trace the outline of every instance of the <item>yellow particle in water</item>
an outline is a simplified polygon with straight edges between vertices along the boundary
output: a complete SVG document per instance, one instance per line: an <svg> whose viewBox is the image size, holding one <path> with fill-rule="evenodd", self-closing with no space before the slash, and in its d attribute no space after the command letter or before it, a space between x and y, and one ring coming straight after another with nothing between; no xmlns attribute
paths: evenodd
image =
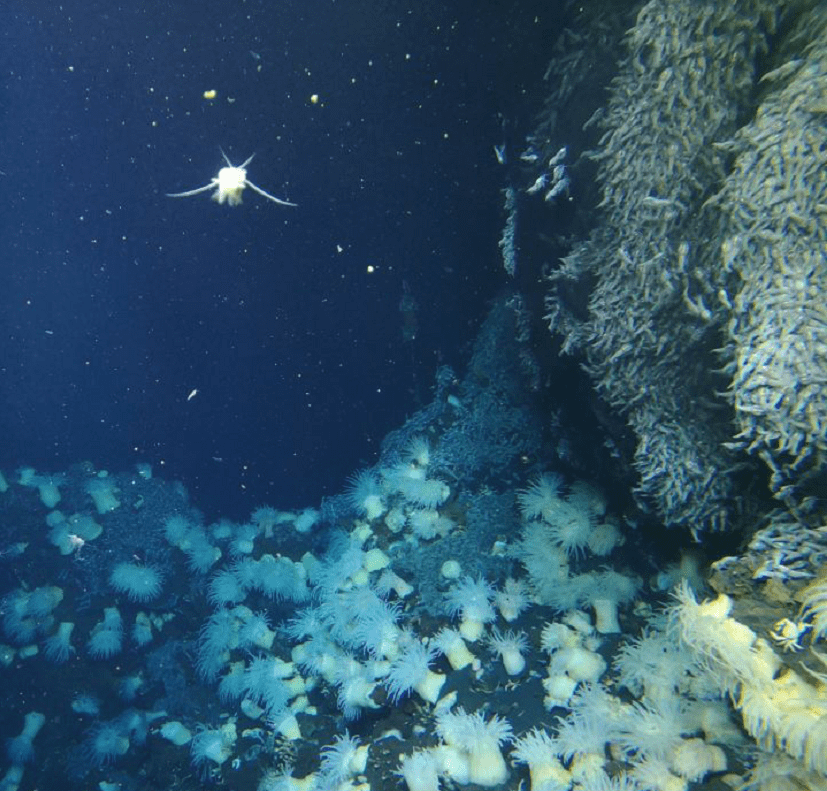
<svg viewBox="0 0 827 791"><path fill-rule="evenodd" d="M211 100L215 99L217 95L217 91L213 89L205 90L203 94L203 98L207 100Z"/></svg>
<svg viewBox="0 0 827 791"><path fill-rule="evenodd" d="M310 103L313 104L318 104L319 102L319 96L318 94L314 94L310 96Z"/></svg>

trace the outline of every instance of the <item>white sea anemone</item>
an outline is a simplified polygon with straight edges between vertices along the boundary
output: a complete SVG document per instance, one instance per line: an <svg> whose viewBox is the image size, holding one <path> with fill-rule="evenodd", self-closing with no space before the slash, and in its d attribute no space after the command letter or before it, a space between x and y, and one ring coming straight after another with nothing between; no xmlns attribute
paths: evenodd
<svg viewBox="0 0 827 791"><path fill-rule="evenodd" d="M724 700L706 700L695 708L693 714L707 742L733 746L743 746L745 738L733 720L730 708Z"/></svg>
<svg viewBox="0 0 827 791"><path fill-rule="evenodd" d="M569 763L582 756L595 755L604 760L606 743L614 736L614 720L611 710L620 703L613 699L609 706L605 706L599 702L610 695L602 688L585 685L572 698L570 704L573 711L561 721L554 741L558 756Z"/></svg>
<svg viewBox="0 0 827 791"><path fill-rule="evenodd" d="M544 697L544 704L547 709L551 710L556 707L568 707L570 700L580 682L563 673L553 673L543 680L543 687L546 694Z"/></svg>
<svg viewBox="0 0 827 791"><path fill-rule="evenodd" d="M305 673L322 676L330 683L335 683L335 678L341 663L346 656L340 647L326 634L322 634L294 647L291 653L294 663L298 664Z"/></svg>
<svg viewBox="0 0 827 791"><path fill-rule="evenodd" d="M622 543L622 536L616 526L610 522L603 522L596 525L590 534L587 541L587 546L592 553L599 556L606 556L610 554L616 546Z"/></svg>
<svg viewBox="0 0 827 791"><path fill-rule="evenodd" d="M573 646L560 649L553 654L549 663L549 674L552 675L564 673L577 681L596 683L606 670L606 662L600 654L588 650L582 646Z"/></svg>
<svg viewBox="0 0 827 791"><path fill-rule="evenodd" d="M13 764L23 764L33 761L34 757L33 741L45 722L45 716L41 713L33 711L25 715L23 729L20 735L9 740L7 744L7 754Z"/></svg>
<svg viewBox="0 0 827 791"><path fill-rule="evenodd" d="M375 587L380 596L387 597L393 592L400 599L404 599L414 591L413 586L403 579L389 568L385 568L376 583Z"/></svg>
<svg viewBox="0 0 827 791"><path fill-rule="evenodd" d="M489 642L494 651L501 657L507 674L512 676L521 674L525 668L525 659L523 655L528 646L527 635L523 632L516 633L510 630L503 634L495 627L489 638Z"/></svg>
<svg viewBox="0 0 827 791"><path fill-rule="evenodd" d="M582 582L581 599L583 603L589 603L595 610L595 627L600 634L618 633L621 631L617 613L619 605L634 599L640 584L638 580L632 578L614 571L607 570L580 575L578 579Z"/></svg>
<svg viewBox="0 0 827 791"><path fill-rule="evenodd" d="M89 763L98 768L107 766L120 757L126 754L130 746L129 736L118 719L99 723L91 728L87 733L87 738L83 746L84 753Z"/></svg>
<svg viewBox="0 0 827 791"><path fill-rule="evenodd" d="M654 791L687 791L688 783L686 779L676 776L671 772L667 763L661 760L650 758L645 758L633 765L630 775L642 788Z"/></svg>
<svg viewBox="0 0 827 791"><path fill-rule="evenodd" d="M481 577L475 580L467 575L463 580L446 594L446 603L449 613L453 616L459 614L461 618L459 631L465 639L474 642L481 636L485 624L495 620L496 613L491 603L494 595L493 587Z"/></svg>
<svg viewBox="0 0 827 791"><path fill-rule="evenodd" d="M495 603L503 618L508 622L512 622L517 619L522 612L529 606L530 601L525 583L521 580L516 580L510 577L504 581L503 589L495 594Z"/></svg>
<svg viewBox="0 0 827 791"><path fill-rule="evenodd" d="M359 740L346 732L344 736L336 737L334 744L322 748L321 755L320 779L323 788L327 782L332 787L336 787L354 776L363 772L366 768L369 749L367 745L360 745Z"/></svg>
<svg viewBox="0 0 827 791"><path fill-rule="evenodd" d="M388 639L393 643L396 628L395 624L399 617L399 608L384 601L370 585L363 585L324 596L319 608L319 614L328 626L335 639L350 647L368 647L379 648L382 641ZM370 633L370 625L384 633L377 643L377 635ZM389 648L390 644L383 646Z"/></svg>
<svg viewBox="0 0 827 791"><path fill-rule="evenodd" d="M411 755L403 756L397 774L405 780L409 791L439 791L439 763L432 750L416 750Z"/></svg>
<svg viewBox="0 0 827 791"><path fill-rule="evenodd" d="M309 532L318 522L321 516L320 512L316 509L308 507L299 512L294 522L294 529L301 534Z"/></svg>
<svg viewBox="0 0 827 791"><path fill-rule="evenodd" d="M527 520L542 518L546 510L552 508L560 498L560 492L563 486L563 478L555 473L544 473L533 479L527 488L517 493L518 501L523 518Z"/></svg>
<svg viewBox="0 0 827 791"><path fill-rule="evenodd" d="M434 509L443 504L450 494L450 487L440 479L428 479L425 474L425 469L414 464L401 463L382 473L384 484L389 490L399 492L407 502L421 508Z"/></svg>
<svg viewBox="0 0 827 791"><path fill-rule="evenodd" d="M248 696L267 711L269 717L282 711L288 705L290 694L284 680L293 674L293 666L277 658L268 656L257 656L251 660L245 672L244 677L245 688Z"/></svg>
<svg viewBox="0 0 827 791"><path fill-rule="evenodd" d="M247 688L247 679L245 676L245 663L241 661L230 663L229 672L222 677L218 688L219 698L225 703L242 698Z"/></svg>
<svg viewBox="0 0 827 791"><path fill-rule="evenodd" d="M260 574L258 561L250 557L244 557L235 561L229 570L226 569L214 575L213 580L217 580L223 573L230 573L234 575L236 582L245 593L256 588ZM223 581L219 584L224 585Z"/></svg>
<svg viewBox="0 0 827 791"><path fill-rule="evenodd" d="M637 702L624 706L617 722L613 740L627 756L632 755L667 760L682 743L682 735L689 726L682 710L679 697L644 704Z"/></svg>
<svg viewBox="0 0 827 791"><path fill-rule="evenodd" d="M430 444L427 438L422 436L415 436L409 442L405 450L405 458L420 467L426 467L430 464L431 458L431 449Z"/></svg>
<svg viewBox="0 0 827 791"><path fill-rule="evenodd" d="M671 696L678 691L685 691L689 680L689 670L697 665L690 652L681 649L680 645L677 641L669 640L660 632L647 631L639 638L634 638L620 647L614 656L614 667L618 674L618 681L637 697L643 696L644 692L649 700L657 700Z"/></svg>
<svg viewBox="0 0 827 791"><path fill-rule="evenodd" d="M404 527L406 523L406 515L402 508L396 507L389 510L383 521L386 527L393 533L399 533Z"/></svg>
<svg viewBox="0 0 827 791"><path fill-rule="evenodd" d="M371 573L385 569L390 565L390 559L380 547L374 547L366 552L363 565L363 569L370 574Z"/></svg>
<svg viewBox="0 0 827 791"><path fill-rule="evenodd" d="M323 562L314 564L307 570L310 579L316 586L323 600L344 588L352 586L352 577L362 572L365 554L359 541L354 539L349 539L345 542L336 541L334 545L328 552Z"/></svg>
<svg viewBox="0 0 827 791"><path fill-rule="evenodd" d="M366 667L354 660L344 663L334 671L333 680L338 686L337 704L346 720L357 719L365 708L374 709L378 708L378 704L373 700L372 695L376 688L376 681L368 672Z"/></svg>
<svg viewBox="0 0 827 791"><path fill-rule="evenodd" d="M429 540L439 536L444 536L451 532L454 526L454 522L449 518L440 514L436 509L415 509L409 513L408 520L414 535L423 540Z"/></svg>
<svg viewBox="0 0 827 791"><path fill-rule="evenodd" d="M398 642L401 634L400 628L396 625L401 615L400 607L383 601L378 598L376 604L358 613L350 637L351 643L362 648L374 659L395 659L399 652Z"/></svg>
<svg viewBox="0 0 827 791"><path fill-rule="evenodd" d="M467 765L469 782L488 787L499 785L505 782L508 776L506 764L500 749L501 745L510 741L512 737L511 725L506 721L495 716L486 721L479 711L469 715L461 707L454 711L444 710L437 714L437 732L446 745L456 749Z"/></svg>
<svg viewBox="0 0 827 791"><path fill-rule="evenodd" d="M544 625L541 634L541 647L550 654L562 648L568 648L581 645L582 641L582 637L580 633L564 623L550 622Z"/></svg>
<svg viewBox="0 0 827 791"><path fill-rule="evenodd" d="M102 515L114 510L119 507L121 503L117 498L118 489L114 481L104 476L95 478L89 481L86 486L86 490L93 500L98 513Z"/></svg>
<svg viewBox="0 0 827 791"><path fill-rule="evenodd" d="M162 576L158 569L152 565L129 562L121 562L116 565L111 572L109 580L111 585L117 592L127 594L132 601L141 602L146 602L159 597L162 587Z"/></svg>
<svg viewBox="0 0 827 791"><path fill-rule="evenodd" d="M475 670L479 670L480 664L476 657L471 653L459 632L446 627L439 631L431 643L437 650L446 656L453 670L458 670L470 665Z"/></svg>
<svg viewBox="0 0 827 791"><path fill-rule="evenodd" d="M204 574L221 558L222 554L220 549L211 545L202 527L196 527L189 531L181 547L187 556L187 562L190 569L194 572Z"/></svg>
<svg viewBox="0 0 827 791"><path fill-rule="evenodd" d="M288 621L286 625L282 627L285 634L292 639L298 641L307 638L311 638L323 636L328 636L328 631L326 621L316 606L309 606L297 611L296 615Z"/></svg>
<svg viewBox="0 0 827 791"><path fill-rule="evenodd" d="M257 791L314 791L318 788L315 774L311 774L303 778L294 778L292 775L293 767L288 765L282 770L268 770L260 781L258 786Z"/></svg>
<svg viewBox="0 0 827 791"><path fill-rule="evenodd" d="M543 511L543 522L550 540L554 544L561 547L569 556L576 556L584 554L591 535L597 524L593 514L563 500L558 500L551 506Z"/></svg>
<svg viewBox="0 0 827 791"><path fill-rule="evenodd" d="M248 617L239 632L238 643L240 648L253 649L258 648L269 650L272 646L275 639L275 633L270 629L265 613L253 613Z"/></svg>
<svg viewBox="0 0 827 791"><path fill-rule="evenodd" d="M63 598L63 590L55 586L44 586L33 589L28 596L26 607L27 614L39 619L47 616L56 608Z"/></svg>
<svg viewBox="0 0 827 791"><path fill-rule="evenodd" d="M514 747L511 753L512 760L529 765L531 784L531 791L540 791L545 788L548 782L553 788L555 783L561 788L569 788L571 783L571 775L563 766L557 758L558 749L556 743L545 730L535 728L515 741Z"/></svg>
<svg viewBox="0 0 827 791"><path fill-rule="evenodd" d="M237 523L225 518L220 518L217 522L209 524L206 529L208 535L212 537L215 541L223 542L227 542L231 540L241 526Z"/></svg>
<svg viewBox="0 0 827 791"><path fill-rule="evenodd" d="M277 737L281 737L288 741L296 741L302 738L300 727L297 719L294 713L288 709L267 718L268 727L272 730Z"/></svg>
<svg viewBox="0 0 827 791"><path fill-rule="evenodd" d="M192 734L181 722L175 721L169 721L162 726L160 730L161 736L177 746L182 746L189 743L192 738Z"/></svg>
<svg viewBox="0 0 827 791"><path fill-rule="evenodd" d="M462 568L460 563L455 559L449 559L444 561L439 572L442 578L451 580L458 579L462 573Z"/></svg>
<svg viewBox="0 0 827 791"><path fill-rule="evenodd" d="M72 710L79 714L91 716L98 716L100 712L100 701L95 697L89 694L83 693L77 693L73 699L71 705Z"/></svg>
<svg viewBox="0 0 827 791"><path fill-rule="evenodd" d="M238 647L238 636L243 623L234 610L221 609L212 614L201 628L198 641L198 653L196 663L196 667L203 680L214 681L217 677L220 671L229 660L229 653L231 649Z"/></svg>
<svg viewBox="0 0 827 791"><path fill-rule="evenodd" d="M268 538L272 537L275 526L287 520L285 515L281 512L269 506L263 506L254 510L251 516L251 520L264 534Z"/></svg>
<svg viewBox="0 0 827 791"><path fill-rule="evenodd" d="M132 631L132 637L134 642L139 646L143 646L152 641L153 637L152 626L152 622L148 615L143 612L139 612L136 616Z"/></svg>
<svg viewBox="0 0 827 791"><path fill-rule="evenodd" d="M371 521L381 516L386 510L386 505L384 501L378 476L372 470L362 470L353 475L349 480L346 494L351 504L360 516L364 517Z"/></svg>
<svg viewBox="0 0 827 791"><path fill-rule="evenodd" d="M546 524L539 522L530 522L524 529L518 547L520 559L528 573L530 583L540 602L564 611L576 607L578 602L579 592L569 581L569 568L567 555L563 549L553 543L548 533Z"/></svg>
<svg viewBox="0 0 827 791"><path fill-rule="evenodd" d="M676 747L671 756L670 763L672 770L678 775L692 782L700 782L707 774L725 771L727 767L726 757L722 749L716 745L709 745L699 738L685 739Z"/></svg>
<svg viewBox="0 0 827 791"><path fill-rule="evenodd" d="M220 729L207 729L199 731L192 739L190 749L193 765L200 766L210 762L219 766L226 762L230 758L237 736L236 729L234 723L229 723Z"/></svg>
<svg viewBox="0 0 827 791"><path fill-rule="evenodd" d="M0 602L0 610L3 614L3 632L18 645L31 642L35 637L38 631L51 626L52 622L50 617L35 617L30 608L32 592L19 588L6 595Z"/></svg>
<svg viewBox="0 0 827 791"><path fill-rule="evenodd" d="M104 619L93 628L87 647L89 654L94 658L108 658L120 652L122 648L123 629L121 615L115 607L104 608Z"/></svg>
<svg viewBox="0 0 827 791"><path fill-rule="evenodd" d="M68 622L62 622L59 626L57 632L46 640L45 645L45 654L48 659L53 662L60 663L66 662L70 656L75 650L71 643L71 635L74 628L74 623Z"/></svg>
<svg viewBox="0 0 827 791"><path fill-rule="evenodd" d="M118 694L125 700L134 700L143 688L145 683L144 675L141 671L130 676L124 676L118 683Z"/></svg>
<svg viewBox="0 0 827 791"><path fill-rule="evenodd" d="M428 647L413 636L411 637L392 663L384 684L392 701L397 702L399 698L414 690L425 700L433 704L438 700L440 691L445 680L445 676L430 670L429 666L436 654L435 649Z"/></svg>
<svg viewBox="0 0 827 791"><path fill-rule="evenodd" d="M725 674L722 685L726 690L733 690L738 681L745 681L752 685L759 686L772 682L778 668L778 661L771 649L765 651L752 629L728 616L732 606L731 598L721 593L716 599L698 603L689 584L685 580L675 591L676 604L671 608L668 615L670 632L679 635L682 641L704 660L713 662L718 670Z"/></svg>
<svg viewBox="0 0 827 791"><path fill-rule="evenodd" d="M802 789L819 789L824 783L824 778L822 774L808 769L800 762L782 753L758 751L755 757L755 764L746 776L744 782L738 787L739 791L802 791Z"/></svg>
<svg viewBox="0 0 827 791"><path fill-rule="evenodd" d="M61 498L59 487L65 483L63 475L50 475L45 475L34 476L27 485L37 486L41 501L47 509L54 509Z"/></svg>
<svg viewBox="0 0 827 791"><path fill-rule="evenodd" d="M240 525L235 528L235 534L229 546L230 554L235 557L252 554L255 548L255 540L259 534L260 530L258 524L249 523Z"/></svg>
<svg viewBox="0 0 827 791"><path fill-rule="evenodd" d="M119 653L122 649L122 633L111 630L101 629L92 634L87 644L88 653L95 659L105 659Z"/></svg>
<svg viewBox="0 0 827 791"><path fill-rule="evenodd" d="M211 605L216 606L224 606L232 604L236 604L244 600L245 596L245 590L233 570L228 569L224 569L213 576L210 582L208 592L208 599Z"/></svg>
<svg viewBox="0 0 827 791"><path fill-rule="evenodd" d="M595 635L595 627L585 612L581 610L571 610L561 617L561 621L579 633L584 639Z"/></svg>
<svg viewBox="0 0 827 791"><path fill-rule="evenodd" d="M166 518L164 525L164 532L166 540L173 545L182 548L187 542L189 533L193 529L193 525L184 517L180 515L174 515Z"/></svg>

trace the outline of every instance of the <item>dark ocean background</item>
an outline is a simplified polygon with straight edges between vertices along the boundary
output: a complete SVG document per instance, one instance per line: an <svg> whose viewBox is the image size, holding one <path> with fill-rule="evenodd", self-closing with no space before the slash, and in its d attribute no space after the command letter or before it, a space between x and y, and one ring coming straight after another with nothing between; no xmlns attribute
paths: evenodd
<svg viewBox="0 0 827 791"><path fill-rule="evenodd" d="M7 2L0 14L0 184L2 188L0 294L0 467L59 471L83 459L115 471L145 460L162 476L182 481L207 517L239 518L264 502L299 508L339 490L353 469L374 462L383 436L429 399L438 365L462 366L489 302L506 281L497 245L504 219L501 190L505 178L492 146L523 141L543 86L541 69L552 34L562 23L563 8L553 3L261 2L117 3ZM246 190L242 207L218 206L205 195L178 200L164 195L205 185L223 164L220 147L236 165L255 153L247 176L262 188L299 206L279 207Z"/></svg>

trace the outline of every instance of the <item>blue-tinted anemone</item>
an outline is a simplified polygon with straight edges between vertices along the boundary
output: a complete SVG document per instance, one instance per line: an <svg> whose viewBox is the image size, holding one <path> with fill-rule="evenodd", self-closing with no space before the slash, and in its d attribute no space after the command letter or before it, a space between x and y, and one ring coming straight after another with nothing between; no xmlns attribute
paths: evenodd
<svg viewBox="0 0 827 791"><path fill-rule="evenodd" d="M44 652L48 660L57 663L62 663L66 662L75 650L71 643L71 635L75 625L69 622L65 622L60 624L59 628L55 634L46 639L44 647Z"/></svg>
<svg viewBox="0 0 827 791"><path fill-rule="evenodd" d="M222 730L212 729L205 729L193 736L190 746L191 758L194 766L206 770L210 762L220 766L230 757L232 743Z"/></svg>
<svg viewBox="0 0 827 791"><path fill-rule="evenodd" d="M231 665L228 673L222 677L219 686L219 696L222 701L226 703L230 701L240 699L244 694L246 690L246 685L245 670L243 662L236 662Z"/></svg>
<svg viewBox="0 0 827 791"><path fill-rule="evenodd" d="M318 607L314 606L310 606L298 611L298 614L288 621L286 625L281 628L284 634L296 641L322 636L327 636L328 630L324 619Z"/></svg>
<svg viewBox="0 0 827 791"><path fill-rule="evenodd" d="M93 632L87 644L87 650L91 657L97 659L106 659L119 653L122 649L123 633L119 631L104 628Z"/></svg>
<svg viewBox="0 0 827 791"><path fill-rule="evenodd" d="M83 744L83 753L89 764L97 768L108 766L128 751L130 744L129 739L120 722L115 720L99 723L87 731L87 737Z"/></svg>
<svg viewBox="0 0 827 791"><path fill-rule="evenodd" d="M271 717L284 709L289 701L289 691L283 680L293 672L291 666L273 657L265 656L258 656L253 658L244 673L244 680L245 688L249 697L265 709Z"/></svg>
<svg viewBox="0 0 827 791"><path fill-rule="evenodd" d="M110 584L117 592L127 594L132 601L141 602L146 602L156 598L161 594L163 578L159 570L152 565L129 562L123 562L118 564L113 568L109 578Z"/></svg>
<svg viewBox="0 0 827 791"><path fill-rule="evenodd" d="M408 694L423 682L429 674L429 667L436 655L436 650L428 647L416 639L411 639L393 662L385 679L385 684L390 698L395 704L402 697Z"/></svg>
<svg viewBox="0 0 827 791"><path fill-rule="evenodd" d="M255 576L253 582L255 589L272 598L279 601L283 600L302 601L308 597L309 593L301 564L294 564L289 558L283 557L276 558L266 553L256 563Z"/></svg>
<svg viewBox="0 0 827 791"><path fill-rule="evenodd" d="M236 604L242 601L245 597L245 592L244 588L233 570L225 569L214 575L210 582L208 592L208 599L211 605L216 607Z"/></svg>
<svg viewBox="0 0 827 791"><path fill-rule="evenodd" d="M357 773L361 748L358 739L346 732L344 736L337 736L333 745L325 746L322 750L321 766L319 774L323 787L335 787L344 782Z"/></svg>
<svg viewBox="0 0 827 791"><path fill-rule="evenodd" d="M366 469L356 473L350 478L345 492L350 504L360 516L368 515L373 508L378 508L382 503L382 489L377 475L372 470Z"/></svg>
<svg viewBox="0 0 827 791"><path fill-rule="evenodd" d="M222 609L212 614L202 627L199 635L196 668L200 676L207 681L214 681L226 663L228 650L236 645L238 637L238 621L233 611Z"/></svg>
<svg viewBox="0 0 827 791"><path fill-rule="evenodd" d="M269 649L270 645L265 645L268 641L272 644L272 635L265 613L255 613L246 620L246 622L240 630L238 640L239 648L253 648L257 646Z"/></svg>

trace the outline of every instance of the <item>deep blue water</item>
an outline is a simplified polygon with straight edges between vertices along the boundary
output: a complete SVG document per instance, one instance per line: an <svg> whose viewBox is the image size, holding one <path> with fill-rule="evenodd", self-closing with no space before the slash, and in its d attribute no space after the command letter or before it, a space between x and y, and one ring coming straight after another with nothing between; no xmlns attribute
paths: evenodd
<svg viewBox="0 0 827 791"><path fill-rule="evenodd" d="M296 508L336 491L353 470L375 459L380 439L428 398L438 364L461 366L488 303L505 281L496 243L501 230L503 173L492 153L536 101L547 44L561 12L548 3L259 2L115 3L70 1L9 3L0 14L0 184L4 197L0 225L0 467L59 471L82 459L116 471L146 460L162 475L182 480L208 515L241 516L263 502ZM246 190L242 207L218 206L206 194L180 200L164 195L207 184L222 165L220 146L236 165L255 152L248 178L299 207L281 208ZM405 317L398 308L407 289L417 308ZM417 337L405 340L403 329L414 318Z"/></svg>

